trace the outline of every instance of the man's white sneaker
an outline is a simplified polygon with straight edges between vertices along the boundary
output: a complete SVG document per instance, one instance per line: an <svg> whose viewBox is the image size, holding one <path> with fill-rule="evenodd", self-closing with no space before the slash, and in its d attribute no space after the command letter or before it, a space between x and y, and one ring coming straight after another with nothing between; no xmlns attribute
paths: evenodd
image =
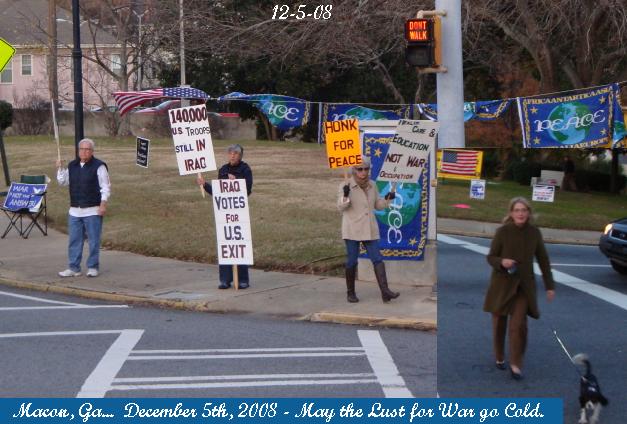
<svg viewBox="0 0 627 424"><path fill-rule="evenodd" d="M70 269L66 269L66 270L60 272L57 274L61 277L76 277L81 275L80 271L78 272L76 272Z"/></svg>
<svg viewBox="0 0 627 424"><path fill-rule="evenodd" d="M98 269L90 268L89 268L86 274L88 278L89 277L96 277L100 274L99 273Z"/></svg>

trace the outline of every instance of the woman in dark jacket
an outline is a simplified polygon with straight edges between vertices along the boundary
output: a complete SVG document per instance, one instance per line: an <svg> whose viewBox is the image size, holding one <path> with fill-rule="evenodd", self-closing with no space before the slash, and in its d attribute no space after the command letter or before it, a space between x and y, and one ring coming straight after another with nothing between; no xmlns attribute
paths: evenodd
<svg viewBox="0 0 627 424"><path fill-rule="evenodd" d="M533 259L536 258L542 273L548 301L552 301L555 295L554 286L549 260L540 231L531 221L532 210L528 201L522 197L516 197L510 201L508 214L503 221L504 225L497 229L487 259L493 270L483 309L492 314L494 350L497 368L506 370L504 349L506 328L508 330L509 340L510 370L512 377L517 380L522 379L522 368L527 339L527 314L536 320L540 317L536 296L536 288L533 267Z"/></svg>

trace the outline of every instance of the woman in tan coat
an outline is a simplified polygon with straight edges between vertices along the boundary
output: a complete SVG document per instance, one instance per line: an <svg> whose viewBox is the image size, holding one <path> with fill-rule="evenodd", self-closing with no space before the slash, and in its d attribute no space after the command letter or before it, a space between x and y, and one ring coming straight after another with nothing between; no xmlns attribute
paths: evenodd
<svg viewBox="0 0 627 424"><path fill-rule="evenodd" d="M339 186L338 201L337 205L342 214L342 237L345 241L347 252L347 260L345 269L347 289L347 299L351 304L359 301L355 293L355 282L360 242L364 245L369 257L373 264L376 278L379 285L383 301L387 302L391 299L397 298L399 294L390 290L388 286L384 263L378 247L379 231L373 209L382 210L389 206L389 202L396 196L392 191L383 198L379 197L375 184L369 179L370 163L369 157L362 157L362 163L351 168L352 176L347 183L343 183Z"/></svg>
<svg viewBox="0 0 627 424"><path fill-rule="evenodd" d="M542 273L548 301L552 301L555 295L554 286L549 260L540 231L531 221L532 210L528 201L522 197L516 197L510 201L508 214L504 220L504 225L497 229L487 258L488 262L493 268L489 287L484 302L484 311L492 313L494 351L497 369L506 369L504 348L506 328L508 330L509 342L510 370L512 377L516 380L522 379L522 368L527 339L527 314L536 320L540 317L536 296L536 288L533 267L533 259L536 258Z"/></svg>

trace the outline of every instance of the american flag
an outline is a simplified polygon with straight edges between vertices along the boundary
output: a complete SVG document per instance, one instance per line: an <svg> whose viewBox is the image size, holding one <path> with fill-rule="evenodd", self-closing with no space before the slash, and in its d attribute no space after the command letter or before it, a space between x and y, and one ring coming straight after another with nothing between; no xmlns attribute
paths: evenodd
<svg viewBox="0 0 627 424"><path fill-rule="evenodd" d="M452 150L443 149L442 158L440 166L440 172L445 173L461 175L475 175L478 168L479 151L474 151Z"/></svg>
<svg viewBox="0 0 627 424"><path fill-rule="evenodd" d="M178 98L201 99L205 100L210 97L203 91L195 88L187 87L175 87L173 88L163 88L140 91L114 92L113 95L121 115L122 116L135 107L140 105L150 100L162 98Z"/></svg>

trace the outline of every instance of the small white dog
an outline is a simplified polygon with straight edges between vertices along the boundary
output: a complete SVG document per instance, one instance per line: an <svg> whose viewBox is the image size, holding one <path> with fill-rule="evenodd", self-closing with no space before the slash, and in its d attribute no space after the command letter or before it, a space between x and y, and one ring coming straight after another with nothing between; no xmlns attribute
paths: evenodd
<svg viewBox="0 0 627 424"><path fill-rule="evenodd" d="M581 410L579 424L588 424L587 413L588 408L593 411L589 421L590 424L599 424L599 417L602 407L608 405L608 400L601 393L599 384L597 379L591 372L591 366L587 355L580 353L573 357L574 364L585 366L586 370L584 375L580 377L580 392L579 401Z"/></svg>

